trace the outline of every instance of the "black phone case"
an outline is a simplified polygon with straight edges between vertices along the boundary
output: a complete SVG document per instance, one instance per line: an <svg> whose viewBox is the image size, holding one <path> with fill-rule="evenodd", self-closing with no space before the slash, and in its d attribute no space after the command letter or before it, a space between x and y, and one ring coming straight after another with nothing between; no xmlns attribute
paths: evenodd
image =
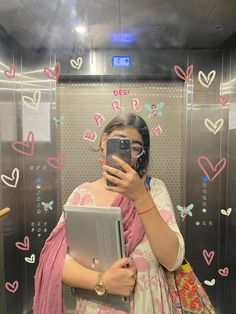
<svg viewBox="0 0 236 314"><path fill-rule="evenodd" d="M116 155L130 165L131 163L131 142L129 149L123 150L125 149L121 149L120 145L120 141L125 140L130 140L126 138L114 137L115 138L108 139L106 143L106 165L116 168L122 171L124 171L122 167L112 159L112 155ZM108 180L106 180L106 186L116 186L115 184Z"/></svg>

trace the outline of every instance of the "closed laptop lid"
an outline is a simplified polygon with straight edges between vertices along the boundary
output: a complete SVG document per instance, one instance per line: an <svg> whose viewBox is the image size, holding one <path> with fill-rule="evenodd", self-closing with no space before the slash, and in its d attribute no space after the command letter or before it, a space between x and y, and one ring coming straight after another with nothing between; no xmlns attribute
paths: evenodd
<svg viewBox="0 0 236 314"><path fill-rule="evenodd" d="M107 207L84 205L64 205L64 215L67 241L70 255L83 266L98 271L105 271L116 261L126 255L125 254L124 239L123 232L122 213L120 207ZM79 297L103 304L106 304L117 309L129 312L130 307L129 302L129 298L121 296L108 294L99 297L94 291L83 289L74 289L76 295L78 293Z"/></svg>
<svg viewBox="0 0 236 314"><path fill-rule="evenodd" d="M118 207L104 207L81 205L64 205L64 212L67 240L69 249L69 254L83 266L99 271L104 271L114 263L118 259L124 256L124 242L121 209Z"/></svg>

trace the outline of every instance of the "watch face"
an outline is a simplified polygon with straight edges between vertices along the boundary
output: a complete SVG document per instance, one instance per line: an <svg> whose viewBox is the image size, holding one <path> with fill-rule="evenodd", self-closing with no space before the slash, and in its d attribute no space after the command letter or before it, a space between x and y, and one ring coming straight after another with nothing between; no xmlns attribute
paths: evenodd
<svg viewBox="0 0 236 314"><path fill-rule="evenodd" d="M95 290L97 294L101 296L101 295L105 294L106 290L104 286L100 284L96 284L95 286Z"/></svg>

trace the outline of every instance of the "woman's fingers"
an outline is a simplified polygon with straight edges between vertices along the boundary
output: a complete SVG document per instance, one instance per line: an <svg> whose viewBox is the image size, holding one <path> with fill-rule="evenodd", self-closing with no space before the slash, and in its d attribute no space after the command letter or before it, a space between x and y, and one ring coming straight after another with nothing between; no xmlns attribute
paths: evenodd
<svg viewBox="0 0 236 314"><path fill-rule="evenodd" d="M104 164L103 169L107 172L108 172L121 179L125 179L126 175L124 172L116 168L105 165Z"/></svg>

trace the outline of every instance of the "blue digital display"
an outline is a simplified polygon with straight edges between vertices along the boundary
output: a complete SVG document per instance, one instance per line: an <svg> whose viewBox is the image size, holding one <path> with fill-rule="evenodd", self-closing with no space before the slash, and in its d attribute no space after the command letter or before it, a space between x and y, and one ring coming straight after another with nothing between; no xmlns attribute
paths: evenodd
<svg viewBox="0 0 236 314"><path fill-rule="evenodd" d="M131 66L131 57L129 56L113 56L112 59L112 66L115 67L127 67Z"/></svg>
<svg viewBox="0 0 236 314"><path fill-rule="evenodd" d="M115 43L121 43L125 44L132 43L134 40L134 35L132 33L128 32L113 32L111 36L112 36L112 42Z"/></svg>

